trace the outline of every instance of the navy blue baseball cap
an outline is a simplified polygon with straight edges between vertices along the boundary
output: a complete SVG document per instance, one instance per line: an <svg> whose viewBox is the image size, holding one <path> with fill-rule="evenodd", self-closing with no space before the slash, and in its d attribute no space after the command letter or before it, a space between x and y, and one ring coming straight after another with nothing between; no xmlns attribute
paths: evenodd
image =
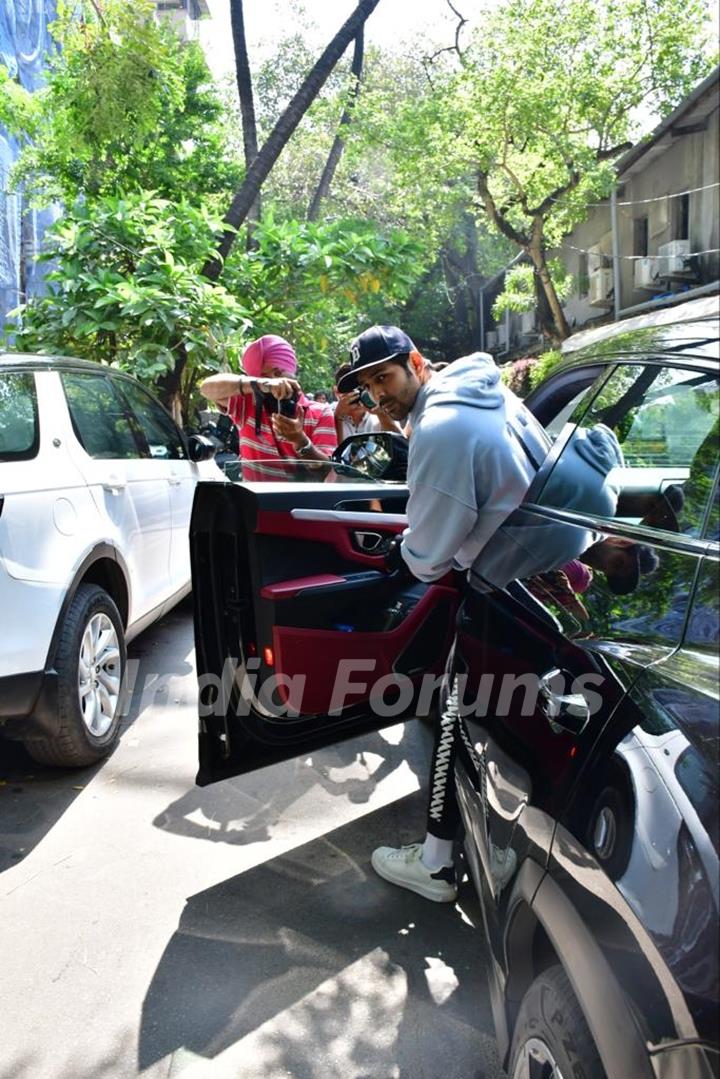
<svg viewBox="0 0 720 1079"><path fill-rule="evenodd" d="M338 390L343 393L356 389L358 385L358 371L378 366L400 355L405 355L415 350L415 346L410 337L397 327L374 325L354 339L350 347L350 364L351 370L341 377L338 383Z"/></svg>

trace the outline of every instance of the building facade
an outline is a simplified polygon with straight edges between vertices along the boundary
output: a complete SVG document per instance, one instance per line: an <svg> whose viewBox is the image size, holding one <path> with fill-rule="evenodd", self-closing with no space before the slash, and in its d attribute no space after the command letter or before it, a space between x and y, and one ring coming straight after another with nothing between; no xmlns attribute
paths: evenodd
<svg viewBox="0 0 720 1079"><path fill-rule="evenodd" d="M209 16L209 9L206 0L156 0L156 8L158 16L170 24L182 40L197 40L199 35L198 20Z"/></svg>
<svg viewBox="0 0 720 1079"><path fill-rule="evenodd" d="M720 69L715 70L645 139L620 158L617 164L617 186L613 197L591 206L585 218L549 256L559 258L574 277L574 290L563 306L572 331L719 291L720 280ZM534 313L512 314L486 332L486 344L500 362L541 348ZM493 285L496 294L502 288L502 281Z"/></svg>
<svg viewBox="0 0 720 1079"><path fill-rule="evenodd" d="M17 140L0 126L0 330L4 324L8 313L26 297L43 291L43 269L34 262L34 257L41 247L44 231L59 215L59 208L36 209L29 207L26 192L10 189L10 173L21 149ZM54 46L48 29L56 14L55 0L0 0L0 60L12 76L28 90L37 90L43 83L48 57Z"/></svg>

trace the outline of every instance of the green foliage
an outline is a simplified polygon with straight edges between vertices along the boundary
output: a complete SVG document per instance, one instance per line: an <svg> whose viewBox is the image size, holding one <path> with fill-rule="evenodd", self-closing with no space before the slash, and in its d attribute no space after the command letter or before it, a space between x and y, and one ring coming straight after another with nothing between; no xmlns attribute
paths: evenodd
<svg viewBox="0 0 720 1079"><path fill-rule="evenodd" d="M200 274L223 228L221 218L182 200L172 203L152 193L144 192L77 202L49 232L44 259L54 264L47 278L51 291L20 308L21 329L15 331L15 348L72 355L119 365L150 384L167 375L182 357L186 400L200 374L227 367L238 370L241 351L253 324L259 333L277 332L289 338L297 349L307 390L331 385L330 374L344 357L349 339L367 322L366 309L380 295L391 301L404 297L413 284L414 245L401 235L383 236L365 221L321 224L275 221L270 214L255 231L256 250L235 254L227 266L222 285L213 285Z"/></svg>
<svg viewBox="0 0 720 1079"><path fill-rule="evenodd" d="M254 232L255 250L231 256L223 275L224 284L244 301L260 333L278 332L292 341L300 359L303 384L309 390L330 386L332 372L344 359L350 339L372 319L371 312L381 305L397 303L407 296L417 276L417 246L400 232L385 234L367 221L347 220L325 223L277 221L269 211Z"/></svg>
<svg viewBox="0 0 720 1079"><path fill-rule="evenodd" d="M37 121L37 113L38 95L30 93L11 77L6 67L0 62L0 126L17 138L23 138L34 131Z"/></svg>
<svg viewBox="0 0 720 1079"><path fill-rule="evenodd" d="M520 313L534 310L536 302L535 271L531 265L521 264L512 267L505 276L504 288L493 304L492 313L496 321L500 320L506 311ZM573 279L559 259L551 259L547 264L556 293L561 301L567 298L572 293Z"/></svg>
<svg viewBox="0 0 720 1079"><path fill-rule="evenodd" d="M539 356L533 365L529 373L529 383L531 390L540 384L563 359L562 353L556 349L552 349L546 351Z"/></svg>
<svg viewBox="0 0 720 1079"><path fill-rule="evenodd" d="M0 101L5 100L11 129L31 137L15 171L15 180L33 192L37 202L57 196L71 203L80 194L94 196L144 189L195 199L233 187L241 172L229 156L222 121L222 106L198 44L184 44L154 18L154 4L147 0L104 0L100 20L92 3L59 3L59 16L51 28L59 49L50 60L46 87L31 95L32 107L22 98L11 100L5 82L0 81Z"/></svg>
<svg viewBox="0 0 720 1079"><path fill-rule="evenodd" d="M591 0L506 0L489 10L468 52L462 72L451 82L449 104L453 117L452 134L459 134L454 150L487 174L491 194L509 222L524 235L531 235L535 210L549 198L553 200L542 212L546 244L553 246L585 215L588 202L608 194L613 180L612 150L639 135L635 113L642 107L666 116L713 66L702 48L707 35L706 4L701 0L616 0L598 4Z"/></svg>
<svg viewBox="0 0 720 1079"><path fill-rule="evenodd" d="M199 272L223 226L220 219L183 201L171 203L148 192L119 197L109 196L90 203L79 201L49 231L44 259L55 264L47 276L49 295L32 299L18 311L22 326L14 331L14 346L25 350L73 355L115 364L152 383L173 368L181 350L192 363L216 370L234 357L250 322L247 310L224 287L210 284Z"/></svg>
<svg viewBox="0 0 720 1079"><path fill-rule="evenodd" d="M425 205L425 215L442 219L456 197L474 205L491 226L527 253L540 270L547 250L557 245L574 225L585 218L589 204L609 195L614 181L614 160L640 133L637 116L652 112L664 117L713 66L706 49L708 4L699 0L617 0L502 0L488 3L478 17L478 28L460 62L433 65L431 80L417 82L414 93L395 99L386 85L364 96L364 119L376 145L385 145L393 156L395 188L412 201ZM520 288L504 301L509 306L527 304L532 291ZM543 286L549 302L557 307L552 280ZM564 337L567 328L558 322L555 336Z"/></svg>

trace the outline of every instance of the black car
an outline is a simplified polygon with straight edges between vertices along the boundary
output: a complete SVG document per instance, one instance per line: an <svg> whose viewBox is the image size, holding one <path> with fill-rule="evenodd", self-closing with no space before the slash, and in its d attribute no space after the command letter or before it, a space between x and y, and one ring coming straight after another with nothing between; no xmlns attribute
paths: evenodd
<svg viewBox="0 0 720 1079"><path fill-rule="evenodd" d="M392 536L404 528L405 484L378 479L394 461L392 437L368 436L344 450L335 469L298 467L298 482L197 487L191 530L197 659L200 690L199 785L212 783L436 707L454 639L453 670L464 678L466 719L477 763L456 765L468 865L482 904L491 960L491 998L500 1052L513 1079L603 1075L618 1079L718 1075L718 375L718 319L707 317L607 334L572 355L527 401L553 441L520 512L542 541L545 529L559 526L578 532L580 550L590 542L630 552L634 576L619 589L614 571L596 568L588 588L573 581L571 567L487 593L466 593L458 576L425 585L385 571L383 557ZM551 478L581 431L603 423L616 433L625 459L612 476L619 494L612 519L558 504Z"/></svg>

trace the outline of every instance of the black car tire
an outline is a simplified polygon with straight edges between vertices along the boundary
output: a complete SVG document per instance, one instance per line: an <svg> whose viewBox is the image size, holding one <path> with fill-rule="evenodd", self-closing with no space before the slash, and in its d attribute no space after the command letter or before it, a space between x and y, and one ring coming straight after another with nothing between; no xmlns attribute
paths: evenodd
<svg viewBox="0 0 720 1079"><path fill-rule="evenodd" d="M113 648L113 660L99 665L118 679L119 688L123 686L127 657L122 619L114 602L107 592L97 585L85 584L79 586L67 610L60 635L55 661L58 678L58 730L54 737L28 741L25 746L33 759L40 763L57 766L74 767L88 766L108 755L117 741L121 720L122 692L118 691L116 704L110 715L102 717L101 729L97 733L90 729L83 716L79 688L81 653L86 632L92 626L104 626L106 635L112 638L112 630L117 648Z"/></svg>
<svg viewBox="0 0 720 1079"><path fill-rule="evenodd" d="M509 1076L513 1079L531 1079L554 1075L553 1066L564 1076L582 1077L586 1079L605 1079L605 1072L587 1023L562 966L556 965L541 973L530 986L523 998L515 1027L510 1056Z"/></svg>

